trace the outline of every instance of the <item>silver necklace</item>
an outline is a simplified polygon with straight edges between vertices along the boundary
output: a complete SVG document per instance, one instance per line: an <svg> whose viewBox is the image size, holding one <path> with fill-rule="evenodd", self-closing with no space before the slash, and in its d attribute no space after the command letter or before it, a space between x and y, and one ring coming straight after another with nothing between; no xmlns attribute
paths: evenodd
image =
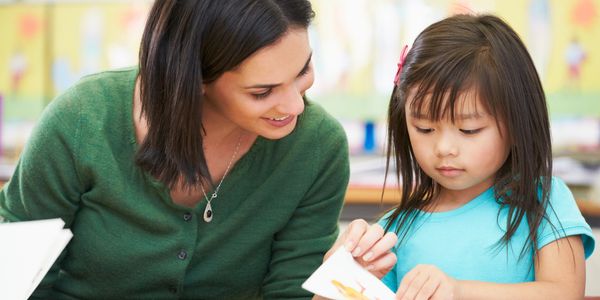
<svg viewBox="0 0 600 300"><path fill-rule="evenodd" d="M201 187L205 200L206 198L207 204L203 215L204 221L208 223L212 221L213 215L213 211L211 205L211 201L217 198L220 187L228 173L233 162L238 152L241 142L242 135L240 135L235 149L233 154L223 175L219 183L212 194L210 198L207 195L201 183Z"/></svg>

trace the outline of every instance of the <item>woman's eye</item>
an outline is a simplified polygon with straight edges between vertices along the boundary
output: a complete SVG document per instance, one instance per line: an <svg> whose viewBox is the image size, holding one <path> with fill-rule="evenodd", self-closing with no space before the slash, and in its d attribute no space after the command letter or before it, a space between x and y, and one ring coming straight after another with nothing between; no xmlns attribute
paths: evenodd
<svg viewBox="0 0 600 300"><path fill-rule="evenodd" d="M420 133L429 133L433 132L433 129L429 128L423 128L415 126L416 131Z"/></svg>
<svg viewBox="0 0 600 300"><path fill-rule="evenodd" d="M301 71L298 75L298 77L301 77L307 74L311 69L310 64L308 64L305 68L301 70Z"/></svg>
<svg viewBox="0 0 600 300"><path fill-rule="evenodd" d="M257 99L263 99L267 97L271 94L272 90L273 89L270 89L262 93L253 93L252 96L253 96Z"/></svg>
<svg viewBox="0 0 600 300"><path fill-rule="evenodd" d="M479 133L482 129L483 128L477 128L479 129L474 129L470 130L466 129L460 129L461 132L467 135L471 135Z"/></svg>

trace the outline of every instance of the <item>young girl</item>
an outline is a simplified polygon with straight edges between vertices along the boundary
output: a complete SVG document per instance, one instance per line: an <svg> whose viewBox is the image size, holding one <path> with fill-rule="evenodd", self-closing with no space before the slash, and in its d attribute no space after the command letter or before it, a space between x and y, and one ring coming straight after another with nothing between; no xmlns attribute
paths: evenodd
<svg viewBox="0 0 600 300"><path fill-rule="evenodd" d="M397 293L397 299L574 299L583 297L585 282L585 258L593 252L594 242L591 230L582 217L570 192L564 182L552 176L552 156L548 116L544 93L532 61L523 43L511 27L497 17L487 15L481 16L457 15L431 25L418 36L411 50L401 58L389 109L388 162L394 161L402 188L402 197L399 206L380 221L387 230L397 232L399 240L395 250L398 262L382 280Z"/></svg>

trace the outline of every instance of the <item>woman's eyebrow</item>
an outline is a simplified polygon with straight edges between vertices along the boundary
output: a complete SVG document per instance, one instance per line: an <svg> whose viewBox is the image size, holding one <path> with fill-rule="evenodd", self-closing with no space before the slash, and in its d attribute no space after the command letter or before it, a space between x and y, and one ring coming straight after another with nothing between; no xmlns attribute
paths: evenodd
<svg viewBox="0 0 600 300"><path fill-rule="evenodd" d="M282 85L282 83L274 83L272 84L256 84L249 86L245 87L245 89L267 88L273 88ZM312 58L312 53L311 51L307 60L302 69L298 72L298 76L305 72L309 66Z"/></svg>

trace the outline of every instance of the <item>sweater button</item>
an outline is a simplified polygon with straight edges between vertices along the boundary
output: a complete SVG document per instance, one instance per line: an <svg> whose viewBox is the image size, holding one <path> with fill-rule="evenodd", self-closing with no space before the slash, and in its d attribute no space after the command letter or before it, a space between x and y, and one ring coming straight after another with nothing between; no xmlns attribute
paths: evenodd
<svg viewBox="0 0 600 300"><path fill-rule="evenodd" d="M192 218L192 214L189 212L187 212L183 214L183 219L186 221L190 221Z"/></svg>
<svg viewBox="0 0 600 300"><path fill-rule="evenodd" d="M181 250L178 254L177 257L182 260L185 260L187 257L187 252L185 250Z"/></svg>
<svg viewBox="0 0 600 300"><path fill-rule="evenodd" d="M177 292L177 288L175 286L171 285L170 287L169 285L168 291L171 293L176 294Z"/></svg>

